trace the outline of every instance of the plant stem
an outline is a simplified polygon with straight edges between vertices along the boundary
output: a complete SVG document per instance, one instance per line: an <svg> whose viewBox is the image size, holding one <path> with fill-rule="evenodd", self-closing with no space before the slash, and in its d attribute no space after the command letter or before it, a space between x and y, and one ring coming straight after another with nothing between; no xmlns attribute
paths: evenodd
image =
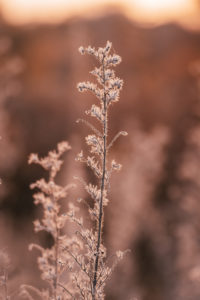
<svg viewBox="0 0 200 300"><path fill-rule="evenodd" d="M94 276L92 286L92 300L96 300L96 294L97 276L99 264L99 257L100 253L99 253L101 242L102 231L103 213L103 201L105 185L106 166L107 152L107 134L108 130L107 111L106 91L105 86L105 74L104 61L104 57L102 62L103 82L104 91L103 106L103 113L104 117L103 128L103 149L102 168L101 189L100 187L101 195L100 193L99 212L98 221L97 238L96 257L94 267Z"/></svg>
<svg viewBox="0 0 200 300"><path fill-rule="evenodd" d="M54 238L55 248L54 247L55 253L54 251L55 255L55 272L54 285L53 283L54 287L54 296L55 300L57 300L57 290L58 274L58 251L59 235L59 230L57 224L57 212L55 212L54 218L56 230L56 234ZM53 199L54 201L56 200L54 199Z"/></svg>

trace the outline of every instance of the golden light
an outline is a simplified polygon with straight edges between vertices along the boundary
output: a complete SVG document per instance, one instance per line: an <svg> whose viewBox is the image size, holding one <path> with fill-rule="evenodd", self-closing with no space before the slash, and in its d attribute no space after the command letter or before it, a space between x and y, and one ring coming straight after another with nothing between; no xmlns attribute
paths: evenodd
<svg viewBox="0 0 200 300"><path fill-rule="evenodd" d="M2 0L2 6L3 12L6 18L12 23L16 23L41 22L55 22L59 21L76 13L79 13L80 10L84 11L91 4L92 0L72 0L74 1L66 0Z"/></svg>
<svg viewBox="0 0 200 300"><path fill-rule="evenodd" d="M145 11L157 12L166 10L170 10L170 12L172 8L173 10L180 9L185 9L191 1L185 0L138 0L140 1L135 1L135 5L138 6L136 7Z"/></svg>
<svg viewBox="0 0 200 300"><path fill-rule="evenodd" d="M197 2L192 0L126 0L127 4L132 4L133 8L133 12L132 13L135 19L145 22L145 21L150 22L157 22L177 20L188 18L195 15L195 14L197 10Z"/></svg>
<svg viewBox="0 0 200 300"><path fill-rule="evenodd" d="M2 4L2 11L9 22L14 23L44 22L58 22L63 20L72 15L84 15L98 13L105 4L121 5L129 16L140 22L148 22L152 23L178 20L181 21L188 19L192 22L195 18L199 19L196 0L0 0Z"/></svg>

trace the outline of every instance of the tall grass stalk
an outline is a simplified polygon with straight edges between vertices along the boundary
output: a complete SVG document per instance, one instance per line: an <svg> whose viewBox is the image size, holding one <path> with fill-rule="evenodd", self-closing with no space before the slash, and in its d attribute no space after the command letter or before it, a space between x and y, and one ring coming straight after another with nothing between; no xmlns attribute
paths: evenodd
<svg viewBox="0 0 200 300"><path fill-rule="evenodd" d="M92 105L91 109L85 113L95 118L101 123L101 131L87 121L81 119L77 122L84 122L92 129L93 134L86 136L86 143L91 147L90 152L93 155L90 155L85 158L82 151L77 158L79 161L84 162L89 166L97 177L99 182L98 186L84 183L85 188L94 201L94 206L89 208L89 212L96 225L94 230L91 231L89 236L85 230L81 234L82 238L92 247L87 246L88 250L86 257L90 259L85 259L85 266L88 270L89 278L89 297L85 289L81 290L83 299L90 299L95 300L104 298L104 286L115 264L111 267L106 264L106 250L102 242L104 214L104 208L108 203L108 186L112 172L120 170L121 165L112 160L110 166L108 166L108 151L120 135L127 135L127 133L121 130L108 144L108 112L111 105L119 100L119 93L122 88L123 82L120 78L116 77L114 70L109 68L117 66L121 61L121 57L115 54L111 54L112 44L108 41L105 47L96 49L90 46L86 48L80 47L79 50L82 55L87 54L91 55L97 59L99 66L92 70L91 74L97 78L97 84L89 82L83 82L78 84L78 89L80 92L89 91L93 93L99 100L99 105ZM122 258L123 254L121 251L117 251L117 260Z"/></svg>

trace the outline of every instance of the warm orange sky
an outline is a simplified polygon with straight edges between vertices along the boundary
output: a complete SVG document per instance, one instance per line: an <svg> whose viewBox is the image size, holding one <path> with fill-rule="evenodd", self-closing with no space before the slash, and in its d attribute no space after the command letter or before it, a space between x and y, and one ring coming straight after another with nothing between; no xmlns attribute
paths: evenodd
<svg viewBox="0 0 200 300"><path fill-rule="evenodd" d="M98 11L105 4L122 5L127 13L137 21L154 23L175 20L180 20L184 22L194 24L200 22L199 11L197 15L197 0L1 0L3 12L5 16L10 22L15 23L40 22L56 22L74 14L89 15Z"/></svg>

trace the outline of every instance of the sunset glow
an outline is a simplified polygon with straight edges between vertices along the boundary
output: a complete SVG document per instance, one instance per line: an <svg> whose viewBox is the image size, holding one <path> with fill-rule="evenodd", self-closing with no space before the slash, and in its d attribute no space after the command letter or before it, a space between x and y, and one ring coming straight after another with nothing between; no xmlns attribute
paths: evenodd
<svg viewBox="0 0 200 300"><path fill-rule="evenodd" d="M130 0L126 2L129 3L130 6L132 3L135 8L132 13L133 13L134 17L140 20L145 21L145 20L150 21L174 20L179 19L185 17L191 17L191 15L195 15L197 8L196 2L191 0L158 0L160 1L154 0L141 0L137 1Z"/></svg>
<svg viewBox="0 0 200 300"><path fill-rule="evenodd" d="M142 0L138 1L135 1L136 4L138 8L142 9L145 11L149 11L156 12L162 10L180 9L180 8L184 10L190 5L191 1L185 0L163 0L159 1L153 0ZM132 2L134 1L129 1Z"/></svg>
<svg viewBox="0 0 200 300"><path fill-rule="evenodd" d="M32 22L59 22L72 15L80 15L85 16L88 14L94 14L100 11L107 4L117 5L124 8L123 9L129 16L140 22L162 22L174 20L193 19L197 18L197 2L193 0L122 0L55 0L8 0L1 0L2 8L4 16L12 23L18 23L20 24Z"/></svg>

